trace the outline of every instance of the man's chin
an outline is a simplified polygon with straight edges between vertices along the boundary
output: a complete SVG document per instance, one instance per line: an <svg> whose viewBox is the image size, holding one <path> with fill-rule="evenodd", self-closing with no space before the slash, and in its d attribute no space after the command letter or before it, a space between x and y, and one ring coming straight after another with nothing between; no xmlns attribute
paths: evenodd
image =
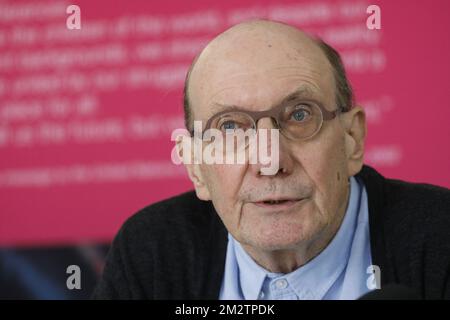
<svg viewBox="0 0 450 320"><path fill-rule="evenodd" d="M301 236L301 232L290 236L286 234L274 236L270 236L256 235L246 243L255 249L265 251L290 250L296 249L304 243L308 242L308 237Z"/></svg>

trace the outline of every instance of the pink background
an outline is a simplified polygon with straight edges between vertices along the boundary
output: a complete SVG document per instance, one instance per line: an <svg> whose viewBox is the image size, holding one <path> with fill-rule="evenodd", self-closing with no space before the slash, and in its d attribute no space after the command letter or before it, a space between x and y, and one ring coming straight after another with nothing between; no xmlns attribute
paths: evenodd
<svg viewBox="0 0 450 320"><path fill-rule="evenodd" d="M230 25L250 17L267 17L290 23L320 35L341 52L354 88L357 102L366 108L368 124L366 162L389 177L450 187L449 109L450 67L449 14L450 2L442 1L246 1L93 1L76 1L81 8L82 30L67 30L65 8L72 2L58 1L0 1L0 246L71 244L96 241L110 241L126 218L146 205L190 189L191 185L183 168L172 164L170 135L173 129L182 127L182 89L185 73L193 57L207 41ZM371 3L381 7L381 30L367 30L365 9Z"/></svg>

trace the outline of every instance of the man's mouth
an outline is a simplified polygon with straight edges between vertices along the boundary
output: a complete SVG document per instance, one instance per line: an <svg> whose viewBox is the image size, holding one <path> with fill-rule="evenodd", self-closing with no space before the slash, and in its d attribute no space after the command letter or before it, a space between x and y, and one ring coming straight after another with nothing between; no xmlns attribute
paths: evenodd
<svg viewBox="0 0 450 320"><path fill-rule="evenodd" d="M301 202L307 198L293 198L291 199L267 199L259 201L253 203L257 206L265 208L278 209L287 209Z"/></svg>
<svg viewBox="0 0 450 320"><path fill-rule="evenodd" d="M262 202L266 204L272 204L270 205L284 203L290 201L294 201L292 200L267 200Z"/></svg>

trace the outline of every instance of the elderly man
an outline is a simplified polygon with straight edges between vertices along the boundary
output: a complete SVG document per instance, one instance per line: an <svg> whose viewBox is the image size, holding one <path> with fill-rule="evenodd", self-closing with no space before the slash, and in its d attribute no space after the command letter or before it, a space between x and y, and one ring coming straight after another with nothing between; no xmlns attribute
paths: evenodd
<svg viewBox="0 0 450 320"><path fill-rule="evenodd" d="M394 282L408 287L423 298L450 298L450 193L448 189L422 184L413 184L384 178L373 169L363 164L366 123L363 109L353 104L352 92L338 53L321 40L313 38L293 27L277 22L258 20L236 25L212 40L193 63L186 79L185 94L186 127L192 132L194 120L202 121L203 129L231 130L242 128L279 130L277 171L272 174L262 174L262 163L221 164L191 163L185 165L196 190L146 207L126 222L115 239L109 253L103 276L94 293L95 298L150 299L356 299L372 290Z"/></svg>

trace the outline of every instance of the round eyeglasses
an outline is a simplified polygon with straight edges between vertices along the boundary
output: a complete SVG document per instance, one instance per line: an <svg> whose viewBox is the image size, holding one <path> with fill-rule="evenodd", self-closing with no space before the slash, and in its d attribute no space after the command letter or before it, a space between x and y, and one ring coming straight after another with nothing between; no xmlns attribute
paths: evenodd
<svg viewBox="0 0 450 320"><path fill-rule="evenodd" d="M294 140L303 140L310 139L320 131L324 121L332 120L340 113L344 111L346 107L340 107L333 111L329 111L320 104L315 101L301 99L303 100L294 100L287 103L265 111L246 111L238 109L232 110L225 110L214 115L207 121L201 137L209 129L216 129L221 131L225 135L233 134L238 130L245 130L252 129L256 132L258 120L267 117L271 118L274 125L285 137Z"/></svg>

